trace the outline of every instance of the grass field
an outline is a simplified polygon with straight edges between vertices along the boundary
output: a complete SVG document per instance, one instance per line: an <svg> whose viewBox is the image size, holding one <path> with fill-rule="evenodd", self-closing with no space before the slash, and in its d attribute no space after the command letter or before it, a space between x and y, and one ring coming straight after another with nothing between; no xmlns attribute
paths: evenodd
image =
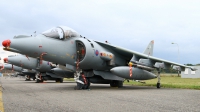
<svg viewBox="0 0 200 112"><path fill-rule="evenodd" d="M187 79L179 77L163 76L161 78L161 87L170 88L176 88L191 89L195 89L200 90L200 79L193 79L187 78ZM157 80L158 79L154 79L150 80L146 80L145 81L144 80L145 84L139 82L131 81L129 82L125 81L124 84L133 85L148 86L155 86L156 88Z"/></svg>
<svg viewBox="0 0 200 112"><path fill-rule="evenodd" d="M161 77L161 87L168 88L176 88L191 89L195 89L200 90L200 79L198 78L199 79L185 78L177 77L177 74L162 74ZM155 86L156 88L157 81L157 77L156 79L148 80L144 80L145 83L144 84L139 82L133 81L130 80L129 82L125 81L124 84L125 85L132 85L147 86ZM73 81L75 80L71 78L69 79L65 79L63 80L69 81Z"/></svg>

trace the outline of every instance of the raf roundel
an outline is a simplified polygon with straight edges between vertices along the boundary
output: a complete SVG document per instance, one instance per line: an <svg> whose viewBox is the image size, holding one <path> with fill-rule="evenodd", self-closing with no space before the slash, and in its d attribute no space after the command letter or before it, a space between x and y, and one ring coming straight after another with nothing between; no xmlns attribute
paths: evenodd
<svg viewBox="0 0 200 112"><path fill-rule="evenodd" d="M99 52L97 49L95 52L96 57L97 55L98 57Z"/></svg>

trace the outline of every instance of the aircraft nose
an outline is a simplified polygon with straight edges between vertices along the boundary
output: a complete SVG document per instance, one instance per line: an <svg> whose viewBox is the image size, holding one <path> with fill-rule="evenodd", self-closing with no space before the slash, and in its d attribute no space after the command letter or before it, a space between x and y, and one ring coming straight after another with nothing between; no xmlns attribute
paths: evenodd
<svg viewBox="0 0 200 112"><path fill-rule="evenodd" d="M8 58L4 58L4 63L8 63Z"/></svg>
<svg viewBox="0 0 200 112"><path fill-rule="evenodd" d="M6 47L10 47L10 45L11 41L9 40L4 40L2 43L3 46Z"/></svg>

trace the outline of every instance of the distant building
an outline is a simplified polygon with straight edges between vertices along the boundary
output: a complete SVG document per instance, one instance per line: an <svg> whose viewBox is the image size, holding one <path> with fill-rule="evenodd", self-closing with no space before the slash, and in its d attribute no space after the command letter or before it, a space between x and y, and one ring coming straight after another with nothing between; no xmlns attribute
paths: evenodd
<svg viewBox="0 0 200 112"><path fill-rule="evenodd" d="M196 71L192 71L191 69L186 68L184 72L183 70L181 73L181 78L200 78L200 66L191 66L197 69Z"/></svg>

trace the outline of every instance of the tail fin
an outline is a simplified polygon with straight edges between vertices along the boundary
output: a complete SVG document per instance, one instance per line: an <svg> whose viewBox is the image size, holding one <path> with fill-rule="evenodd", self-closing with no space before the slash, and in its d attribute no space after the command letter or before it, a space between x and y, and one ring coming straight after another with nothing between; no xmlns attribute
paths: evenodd
<svg viewBox="0 0 200 112"><path fill-rule="evenodd" d="M147 55L152 56L153 54L154 41L155 40L152 40L147 47L143 53Z"/></svg>

